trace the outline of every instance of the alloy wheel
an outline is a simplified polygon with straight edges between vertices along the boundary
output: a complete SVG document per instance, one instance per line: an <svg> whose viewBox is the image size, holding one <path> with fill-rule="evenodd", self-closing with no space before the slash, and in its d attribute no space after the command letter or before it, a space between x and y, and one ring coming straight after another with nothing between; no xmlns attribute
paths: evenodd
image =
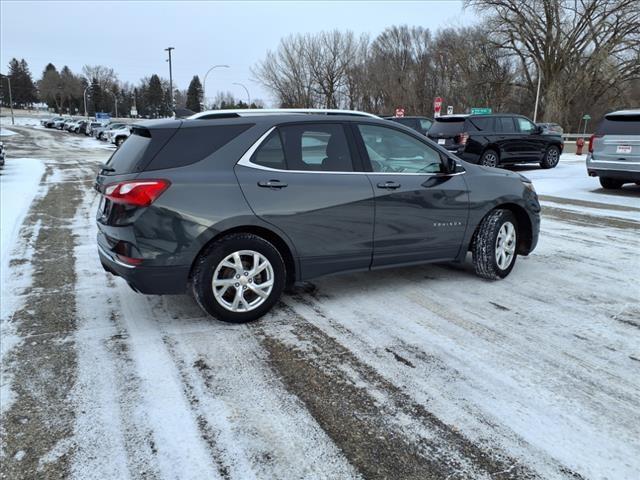
<svg viewBox="0 0 640 480"><path fill-rule="evenodd" d="M510 265L514 258L516 246L516 230L513 223L506 221L501 227L496 238L495 253L496 263L501 270L506 270Z"/></svg>
<svg viewBox="0 0 640 480"><path fill-rule="evenodd" d="M215 299L223 307L232 312L246 312L256 309L266 301L272 291L274 283L274 272L273 267L267 258L260 253L252 250L241 250L230 254L219 263L214 273L212 281L212 287Z"/></svg>
<svg viewBox="0 0 640 480"><path fill-rule="evenodd" d="M496 155L492 153L488 153L483 157L482 161L482 165L490 167L496 167L497 165L497 157Z"/></svg>
<svg viewBox="0 0 640 480"><path fill-rule="evenodd" d="M556 148L552 148L548 151L547 156L547 162L549 166L553 167L558 164L559 158L559 152Z"/></svg>

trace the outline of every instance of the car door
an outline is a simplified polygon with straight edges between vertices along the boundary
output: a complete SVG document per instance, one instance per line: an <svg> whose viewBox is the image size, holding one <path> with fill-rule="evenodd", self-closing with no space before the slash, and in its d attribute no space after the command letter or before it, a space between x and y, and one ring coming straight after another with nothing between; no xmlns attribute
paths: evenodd
<svg viewBox="0 0 640 480"><path fill-rule="evenodd" d="M513 117L505 116L495 117L496 138L496 142L500 150L500 156L501 162L505 163L516 160L522 153L522 145L520 141L520 135L516 130L516 126Z"/></svg>
<svg viewBox="0 0 640 480"><path fill-rule="evenodd" d="M457 257L467 226L469 198L463 170L452 174L443 172L443 153L426 141L405 131L376 124L357 123L354 129L362 154L371 170L368 174L375 191L375 219L374 244L372 268L393 264L413 263L438 260L451 260Z"/></svg>
<svg viewBox="0 0 640 480"><path fill-rule="evenodd" d="M524 161L540 161L545 152L545 148L547 140L545 138L539 131L535 124L524 117L515 117L516 126L519 133L519 145L520 151L518 157Z"/></svg>
<svg viewBox="0 0 640 480"><path fill-rule="evenodd" d="M359 165L351 133L341 123L299 123L275 127L250 157L245 156L236 164L235 172L246 199L257 216L276 227L293 243L299 258L302 278L309 278L338 271L368 269L371 263L374 220L373 189L365 173L356 173L355 165Z"/></svg>

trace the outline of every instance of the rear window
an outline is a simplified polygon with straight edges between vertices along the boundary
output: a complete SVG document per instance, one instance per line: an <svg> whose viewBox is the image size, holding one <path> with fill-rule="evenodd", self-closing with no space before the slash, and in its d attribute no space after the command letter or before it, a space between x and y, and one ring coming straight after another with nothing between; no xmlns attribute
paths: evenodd
<svg viewBox="0 0 640 480"><path fill-rule="evenodd" d="M640 135L640 115L608 115L599 125L596 133L600 135Z"/></svg>
<svg viewBox="0 0 640 480"><path fill-rule="evenodd" d="M136 166L141 163L144 156L151 143L151 135L149 131L145 129L134 129L131 136L122 144L120 148L115 151L106 164L106 166L114 170L107 172L111 174L120 174L131 173L138 171Z"/></svg>
<svg viewBox="0 0 640 480"><path fill-rule="evenodd" d="M455 118L440 118L436 119L434 123L431 127L429 131L429 136L446 135L456 135L462 132L464 128L465 118L461 117Z"/></svg>

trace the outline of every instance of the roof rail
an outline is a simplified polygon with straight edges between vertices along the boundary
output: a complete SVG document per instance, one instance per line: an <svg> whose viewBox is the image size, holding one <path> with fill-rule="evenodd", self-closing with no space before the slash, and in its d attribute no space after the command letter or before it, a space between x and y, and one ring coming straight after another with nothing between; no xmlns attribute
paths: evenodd
<svg viewBox="0 0 640 480"><path fill-rule="evenodd" d="M376 115L370 113L351 110L329 109L293 108L285 108L281 109L239 109L217 110L210 110L197 113L186 118L189 119L208 119L251 116L268 115L306 114L344 115L350 115L377 118L381 118Z"/></svg>

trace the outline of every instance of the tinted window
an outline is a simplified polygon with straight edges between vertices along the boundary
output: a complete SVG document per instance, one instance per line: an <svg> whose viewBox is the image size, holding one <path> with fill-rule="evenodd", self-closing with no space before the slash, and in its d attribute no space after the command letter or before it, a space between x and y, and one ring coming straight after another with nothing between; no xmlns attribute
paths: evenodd
<svg viewBox="0 0 640 480"><path fill-rule="evenodd" d="M463 131L465 119L464 117L456 117L458 118L436 119L429 131L430 136L445 135L457 135Z"/></svg>
<svg viewBox="0 0 640 480"><path fill-rule="evenodd" d="M136 167L141 161L151 142L151 136L148 131L134 130L134 132L111 157L107 162L107 166L115 170L108 173L117 174L130 173L136 171Z"/></svg>
<svg viewBox="0 0 640 480"><path fill-rule="evenodd" d="M598 135L640 135L640 115L619 115L615 116L609 115L599 124L597 131Z"/></svg>
<svg viewBox="0 0 640 480"><path fill-rule="evenodd" d="M516 129L515 128L514 120L510 117L500 117L496 119L497 131L505 133L515 133Z"/></svg>
<svg viewBox="0 0 640 480"><path fill-rule="evenodd" d="M179 167L189 165L198 162L219 149L253 125L229 125L180 128L160 152L155 157L145 170L154 170Z"/></svg>
<svg viewBox="0 0 640 480"><path fill-rule="evenodd" d="M494 117L485 117L483 118L474 118L470 119L471 123L480 131L494 131Z"/></svg>
<svg viewBox="0 0 640 480"><path fill-rule="evenodd" d="M265 167L286 170L286 165L284 151L279 132L276 129L259 148L254 154L251 159L251 162Z"/></svg>
<svg viewBox="0 0 640 480"><path fill-rule="evenodd" d="M280 129L286 157L286 162L289 170L316 171L353 171L353 165L349 147L343 127L338 124L305 124L293 126L285 126Z"/></svg>
<svg viewBox="0 0 640 480"><path fill-rule="evenodd" d="M533 123L526 119L524 118L518 117L515 119L518 127L518 130L522 133L524 133L529 134L534 132L535 126Z"/></svg>
<svg viewBox="0 0 640 480"><path fill-rule="evenodd" d="M425 119L419 119L420 127L421 129L425 131L429 131L433 123L432 121Z"/></svg>
<svg viewBox="0 0 640 480"><path fill-rule="evenodd" d="M441 162L439 153L422 142L403 132L384 127L371 125L359 125L358 127L365 145L373 171L378 172L421 173L436 173L441 171Z"/></svg>

